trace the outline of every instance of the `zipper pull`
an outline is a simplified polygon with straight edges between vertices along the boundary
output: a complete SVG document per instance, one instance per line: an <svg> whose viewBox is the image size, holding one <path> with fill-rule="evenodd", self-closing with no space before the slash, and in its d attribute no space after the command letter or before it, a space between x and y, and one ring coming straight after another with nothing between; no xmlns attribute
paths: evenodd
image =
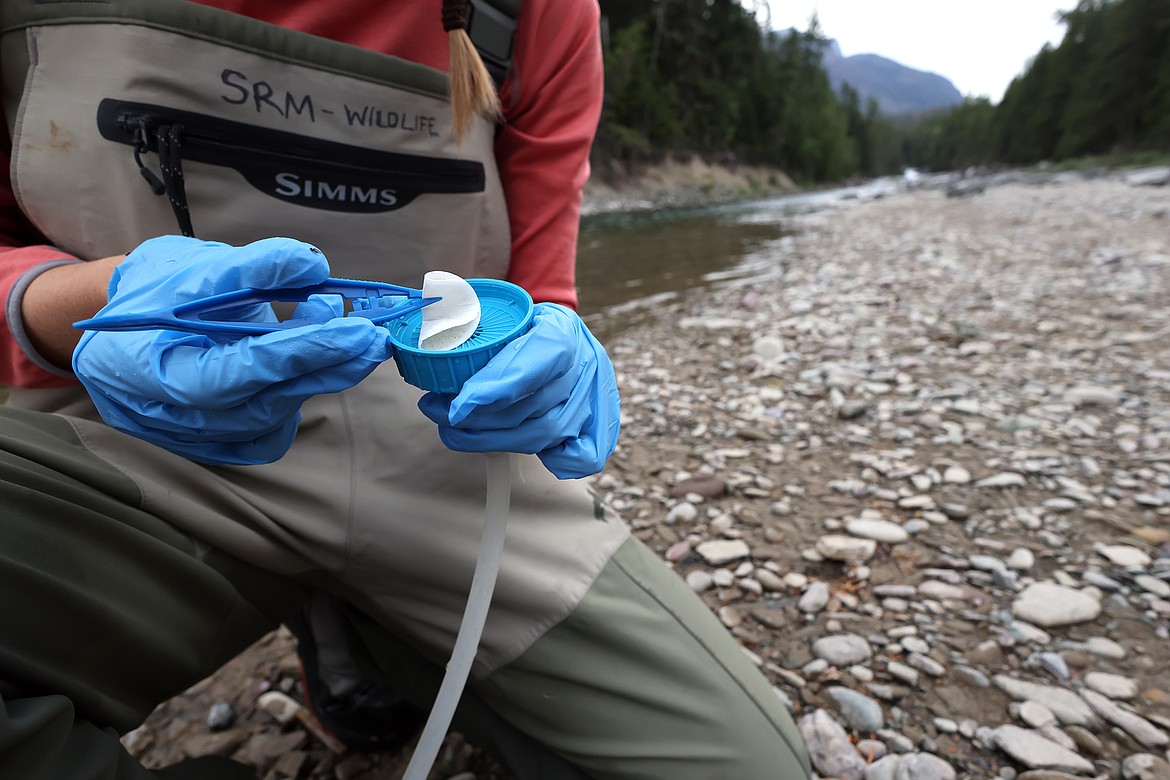
<svg viewBox="0 0 1170 780"><path fill-rule="evenodd" d="M137 124L137 129L135 141L133 145L133 152L134 160L138 167L140 173L150 186L153 193L157 196L165 194L166 188L162 180L148 168L142 160L141 155L148 150L148 136L145 121L140 120Z"/></svg>

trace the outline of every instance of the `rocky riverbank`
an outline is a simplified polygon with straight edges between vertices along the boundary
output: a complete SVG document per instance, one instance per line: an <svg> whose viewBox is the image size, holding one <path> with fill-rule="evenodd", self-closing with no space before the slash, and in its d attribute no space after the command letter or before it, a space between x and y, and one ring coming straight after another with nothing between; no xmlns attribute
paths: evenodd
<svg viewBox="0 0 1170 780"><path fill-rule="evenodd" d="M1145 779L1170 775L1170 369L1170 191L1109 178L1068 177L1057 183L926 189L792 220L797 233L776 243L773 272L662 312L662 320L611 346L622 378L625 423L621 448L598 484L633 525L707 601L790 702L821 775L846 778L1059 777L1056 773Z"/></svg>
<svg viewBox="0 0 1170 780"><path fill-rule="evenodd" d="M942 183L791 219L795 233L776 242L770 272L661 307L656 320L609 343L623 395L623 439L596 487L701 595L789 702L821 775L853 780L979 778L1058 780L1068 775L1146 780L1170 777L1170 297L1170 191L1113 176L989 182L958 189ZM410 754L371 756L335 753L293 714L283 727L261 703L262 693L300 694L288 635L277 631L195 690L164 705L125 742L153 766L200 753L235 755L257 766L261 778L397 778ZM457 737L450 738L433 777L467 780L507 776Z"/></svg>

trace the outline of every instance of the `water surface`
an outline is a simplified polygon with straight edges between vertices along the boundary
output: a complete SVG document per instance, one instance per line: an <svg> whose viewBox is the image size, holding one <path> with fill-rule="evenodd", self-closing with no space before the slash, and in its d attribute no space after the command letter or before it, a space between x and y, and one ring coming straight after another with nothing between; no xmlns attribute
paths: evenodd
<svg viewBox="0 0 1170 780"><path fill-rule="evenodd" d="M773 269L784 260L775 243L793 231L789 223L793 215L865 200L884 193L895 185L880 180L866 185L710 207L593 215L583 218L578 247L577 281L580 298L580 313L601 341L612 338L651 314L654 306L687 295L699 294L709 286L753 275L765 265Z"/></svg>

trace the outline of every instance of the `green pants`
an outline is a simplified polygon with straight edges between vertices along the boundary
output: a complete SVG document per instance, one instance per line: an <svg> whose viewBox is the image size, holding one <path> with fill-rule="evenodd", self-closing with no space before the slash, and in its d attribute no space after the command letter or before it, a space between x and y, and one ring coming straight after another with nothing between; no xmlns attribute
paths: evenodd
<svg viewBox="0 0 1170 780"><path fill-rule="evenodd" d="M227 780L252 777L248 769L222 761L197 761L151 773L141 767L123 751L117 736L137 726L156 705L209 674L306 602L316 583L278 578L202 545L142 509L135 484L80 445L69 425L56 416L0 408L0 653L0 777L27 780L117 780L155 777ZM520 778L591 778L595 780L808 777L808 764L792 722L761 674L695 595L643 545L632 539L619 549L577 608L516 659L475 683L464 696L456 726L471 738L498 753ZM349 617L361 641L366 665L414 699L425 702L437 687L442 670L416 653L390 630L351 610Z"/></svg>

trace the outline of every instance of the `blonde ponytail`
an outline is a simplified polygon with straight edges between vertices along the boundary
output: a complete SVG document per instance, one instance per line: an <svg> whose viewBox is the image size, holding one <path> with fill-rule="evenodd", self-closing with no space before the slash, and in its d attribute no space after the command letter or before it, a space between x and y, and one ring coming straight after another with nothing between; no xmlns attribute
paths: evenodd
<svg viewBox="0 0 1170 780"><path fill-rule="evenodd" d="M449 34L450 62L449 72L450 94L454 117L454 129L456 141L460 143L471 122L472 118L476 113L494 124L502 121L502 113L495 85L467 32L469 0L443 0L443 27Z"/></svg>

